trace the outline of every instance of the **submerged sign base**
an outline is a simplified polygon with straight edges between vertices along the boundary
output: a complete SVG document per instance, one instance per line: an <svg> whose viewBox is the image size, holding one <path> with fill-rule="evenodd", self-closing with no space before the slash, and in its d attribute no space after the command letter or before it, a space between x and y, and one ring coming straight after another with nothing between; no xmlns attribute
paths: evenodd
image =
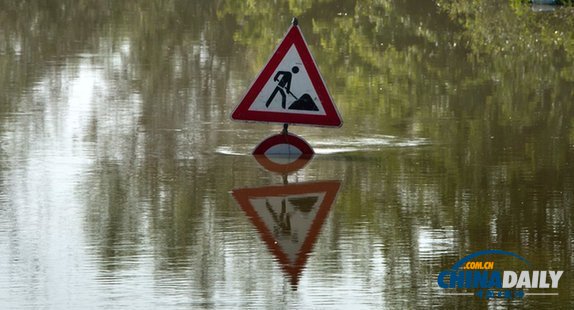
<svg viewBox="0 0 574 310"><path fill-rule="evenodd" d="M292 173L297 171L301 169L309 163L313 155L303 155L295 159L290 158L285 156L276 156L272 155L268 156L264 155L254 155L255 160L264 168L269 171L277 173L284 175Z"/></svg>
<svg viewBox="0 0 574 310"><path fill-rule="evenodd" d="M285 160L288 164L290 158L293 161L298 159L302 156L312 156L314 152L310 145L305 140L298 136L290 133L284 133L274 135L266 139L257 146L253 152L253 155L265 155L268 157L274 157L279 158L285 165Z"/></svg>

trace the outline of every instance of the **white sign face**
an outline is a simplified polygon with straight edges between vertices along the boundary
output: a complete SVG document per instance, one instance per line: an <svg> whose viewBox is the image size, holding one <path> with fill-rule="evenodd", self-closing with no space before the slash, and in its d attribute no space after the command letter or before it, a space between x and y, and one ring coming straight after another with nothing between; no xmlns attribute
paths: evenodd
<svg viewBox="0 0 574 310"><path fill-rule="evenodd" d="M314 88L308 73L303 63L295 45L292 45L285 56L248 109L250 111L276 112L296 114L319 115L326 115L324 108Z"/></svg>

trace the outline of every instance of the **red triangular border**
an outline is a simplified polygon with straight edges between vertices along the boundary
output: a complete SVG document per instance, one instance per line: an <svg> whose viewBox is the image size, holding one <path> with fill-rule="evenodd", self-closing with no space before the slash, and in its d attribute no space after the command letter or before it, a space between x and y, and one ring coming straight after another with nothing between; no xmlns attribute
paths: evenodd
<svg viewBox="0 0 574 310"><path fill-rule="evenodd" d="M319 182L305 183L278 186L270 186L258 188L252 188L236 189L232 191L232 195L257 229L269 249L278 260L282 266L283 270L290 275L292 284L296 285L310 253L314 245L321 230L323 224L334 202L340 187L340 181L323 181ZM307 235L297 255L297 259L293 265L287 255L275 240L272 233L251 204L250 199L254 198L284 196L308 194L311 193L325 193L324 199L321 203Z"/></svg>
<svg viewBox="0 0 574 310"><path fill-rule="evenodd" d="M272 56L233 112L231 116L232 120L237 120L257 122L270 122L279 123L302 124L319 126L338 127L342 127L342 120L337 110L321 76L300 30L297 25L292 25ZM293 44L297 50L325 112L325 115L298 114L292 113L257 111L250 111L249 109L287 53Z"/></svg>

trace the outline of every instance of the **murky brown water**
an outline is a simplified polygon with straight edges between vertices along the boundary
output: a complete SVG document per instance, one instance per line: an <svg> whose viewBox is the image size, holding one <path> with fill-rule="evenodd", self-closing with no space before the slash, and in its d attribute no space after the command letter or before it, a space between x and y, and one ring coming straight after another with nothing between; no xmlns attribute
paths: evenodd
<svg viewBox="0 0 574 310"><path fill-rule="evenodd" d="M2 1L0 7L0 307L4 309L35 308L162 308L405 308L493 308L511 305L547 308L570 308L572 304L574 169L574 11L568 8L534 13L529 6L510 5L507 1L293 1L276 3L267 1ZM262 139L282 129L280 125L235 123L228 117L289 26L295 15L345 123L340 129L293 126L289 130L306 138L318 154L304 168L286 177L267 171L249 153ZM515 253L530 261L529 270L565 270L558 289L531 289L523 299L482 299L457 293L475 293L472 289L440 289L437 276L466 255L491 248ZM493 255L488 258L502 265L504 257ZM516 262L508 268L521 270Z"/></svg>

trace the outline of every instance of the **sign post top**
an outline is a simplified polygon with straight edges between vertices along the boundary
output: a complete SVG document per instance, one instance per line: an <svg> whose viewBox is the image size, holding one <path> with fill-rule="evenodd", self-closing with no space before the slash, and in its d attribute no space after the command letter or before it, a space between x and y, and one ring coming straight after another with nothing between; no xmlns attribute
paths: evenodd
<svg viewBox="0 0 574 310"><path fill-rule="evenodd" d="M258 122L287 123L334 127L339 127L343 124L341 118L328 91L299 28L297 18L293 18L291 26L271 57L233 112L231 117L235 120Z"/></svg>

